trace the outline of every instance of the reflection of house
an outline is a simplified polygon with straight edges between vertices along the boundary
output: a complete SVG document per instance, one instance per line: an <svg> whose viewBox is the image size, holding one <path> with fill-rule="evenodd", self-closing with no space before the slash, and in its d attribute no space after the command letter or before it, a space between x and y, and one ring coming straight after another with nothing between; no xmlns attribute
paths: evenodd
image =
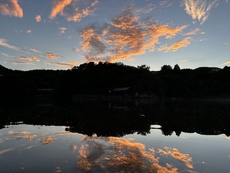
<svg viewBox="0 0 230 173"><path fill-rule="evenodd" d="M46 88L44 89L38 89L37 92L37 97L35 97L39 100L45 100L52 99L54 94L54 89Z"/></svg>
<svg viewBox="0 0 230 173"><path fill-rule="evenodd" d="M113 91L113 95L116 96L130 96L130 95L129 91L130 87L124 87L122 88L115 88Z"/></svg>

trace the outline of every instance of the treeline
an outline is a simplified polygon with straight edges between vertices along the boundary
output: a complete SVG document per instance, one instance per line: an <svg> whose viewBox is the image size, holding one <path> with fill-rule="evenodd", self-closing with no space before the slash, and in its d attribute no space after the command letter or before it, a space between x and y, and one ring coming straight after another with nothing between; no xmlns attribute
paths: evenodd
<svg viewBox="0 0 230 173"><path fill-rule="evenodd" d="M130 96L137 97L170 98L230 98L230 67L224 67L223 69L206 67L201 67L193 70L189 69L182 69L176 64L173 69L170 65L163 65L160 71L150 71L150 67L143 65L136 67L125 65L122 63L98 63L88 62L90 63L85 63L68 70L43 70L17 71L8 69L0 65L0 94L1 98L20 99L25 98L32 99L37 93L39 89L53 89L55 97L62 99L63 98L72 98L73 95L101 95L106 96L110 94L114 89L119 88L128 87L129 89L126 94Z"/></svg>

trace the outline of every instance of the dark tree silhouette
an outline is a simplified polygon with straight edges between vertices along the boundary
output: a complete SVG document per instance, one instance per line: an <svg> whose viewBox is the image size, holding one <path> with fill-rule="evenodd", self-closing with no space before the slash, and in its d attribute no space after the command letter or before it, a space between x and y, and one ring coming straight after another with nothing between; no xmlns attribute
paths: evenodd
<svg viewBox="0 0 230 173"><path fill-rule="evenodd" d="M42 70L20 71L13 70L0 66L0 100L5 101L7 98L9 101L19 99L26 99L30 100L32 96L35 98L39 89L53 89L56 97L61 99L66 98L72 98L73 95L99 95L104 96L108 95L108 91L117 88L130 87L129 94L134 96L137 92L139 96L147 97L168 98L176 97L175 98L230 98L230 67L224 67L223 69L212 67L201 67L194 70L188 69L180 69L179 65L176 64L173 69L170 65L165 65L161 67L161 71L150 71L148 66L144 65L136 67L125 65L122 63L115 63L101 62L97 64L93 62L88 62L74 67L70 70Z"/></svg>
<svg viewBox="0 0 230 173"><path fill-rule="evenodd" d="M176 64L173 69L175 71L179 71L180 69L179 65L177 64Z"/></svg>
<svg viewBox="0 0 230 173"><path fill-rule="evenodd" d="M137 68L141 70L145 70L149 71L150 69L150 67L145 65L140 65L142 66L137 66Z"/></svg>
<svg viewBox="0 0 230 173"><path fill-rule="evenodd" d="M164 65L161 67L161 71L164 72L171 71L172 69L173 68L169 65Z"/></svg>

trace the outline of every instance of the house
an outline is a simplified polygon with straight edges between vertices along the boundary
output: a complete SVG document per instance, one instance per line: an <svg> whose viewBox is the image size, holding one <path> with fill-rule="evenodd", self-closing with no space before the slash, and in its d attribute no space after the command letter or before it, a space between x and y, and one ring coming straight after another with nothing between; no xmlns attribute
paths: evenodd
<svg viewBox="0 0 230 173"><path fill-rule="evenodd" d="M115 96L123 97L126 96L131 96L130 91L129 93L130 87L123 87L121 88L116 88L112 90L112 95Z"/></svg>

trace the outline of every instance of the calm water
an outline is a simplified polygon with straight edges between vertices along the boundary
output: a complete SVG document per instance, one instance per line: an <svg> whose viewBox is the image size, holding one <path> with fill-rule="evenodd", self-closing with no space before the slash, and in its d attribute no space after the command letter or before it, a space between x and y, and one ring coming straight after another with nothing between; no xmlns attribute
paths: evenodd
<svg viewBox="0 0 230 173"><path fill-rule="evenodd" d="M51 173L70 172L165 172L193 172L228 173L230 169L230 137L229 123L230 117L229 113L230 107L230 102L227 100L203 100L199 101L195 100L165 101L129 101L99 102L95 100L90 102L77 102L65 104L50 102L31 104L6 104L1 106L0 112L1 116L0 133L0 172L6 173L27 172Z"/></svg>

